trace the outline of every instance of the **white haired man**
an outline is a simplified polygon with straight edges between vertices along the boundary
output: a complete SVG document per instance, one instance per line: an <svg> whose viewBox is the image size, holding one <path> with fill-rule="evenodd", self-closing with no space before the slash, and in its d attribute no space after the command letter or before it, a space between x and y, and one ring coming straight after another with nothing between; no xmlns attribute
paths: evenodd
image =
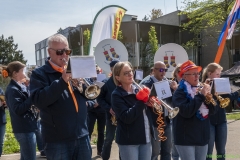
<svg viewBox="0 0 240 160"><path fill-rule="evenodd" d="M43 139L45 143L45 149L46 155L49 160L91 160L91 148L88 134L87 121L87 106L93 105L93 103L89 102L77 89L76 87L70 85L70 74L66 72L65 66L71 52L66 37L60 34L52 35L48 40L48 51L49 57L46 61L45 65L36 69L32 72L30 83L30 88L33 104L40 109Z"/></svg>

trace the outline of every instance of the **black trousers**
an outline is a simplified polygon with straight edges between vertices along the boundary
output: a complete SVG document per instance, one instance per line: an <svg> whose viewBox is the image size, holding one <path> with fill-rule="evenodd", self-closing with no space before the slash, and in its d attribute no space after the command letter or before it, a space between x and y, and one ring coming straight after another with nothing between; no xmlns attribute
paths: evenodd
<svg viewBox="0 0 240 160"><path fill-rule="evenodd" d="M103 145L104 141L104 134L106 119L105 113L92 112L88 112L88 123L89 137L91 140L91 136L93 132L94 126L97 119L97 129L98 133L97 146L97 150L98 152L102 152Z"/></svg>

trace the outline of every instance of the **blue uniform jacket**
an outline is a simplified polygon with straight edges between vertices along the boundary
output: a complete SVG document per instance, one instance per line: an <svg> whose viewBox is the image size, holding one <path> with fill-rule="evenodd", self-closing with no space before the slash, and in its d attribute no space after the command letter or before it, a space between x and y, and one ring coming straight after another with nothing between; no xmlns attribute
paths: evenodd
<svg viewBox="0 0 240 160"><path fill-rule="evenodd" d="M211 124L214 125L223 124L221 123L226 123L227 119L226 121L226 113L225 108L221 108L219 104L219 102L216 107L219 109L217 110L216 114L212 115L209 116ZM229 94L221 95L221 97L226 98L230 98L230 101L237 100L239 95L238 96L238 92L236 92ZM214 95L215 99L217 98Z"/></svg>
<svg viewBox="0 0 240 160"><path fill-rule="evenodd" d="M68 88L68 84L61 78L62 74L54 70L47 60L45 65L39 68L35 69L32 73L30 81L30 90L33 104L40 109L40 113L43 137L45 142L62 142L74 140L88 135L87 120L87 108L86 103L87 99L78 91L76 87L73 87L73 91L77 101L78 107L78 111L77 113L72 96ZM87 104L91 105L90 102Z"/></svg>
<svg viewBox="0 0 240 160"><path fill-rule="evenodd" d="M210 137L210 122L209 118L205 119L206 120L201 120L197 118L196 113L200 107L203 101L204 102L205 101L205 97L203 95L199 94L195 95L193 99L187 99L186 94L183 89L179 88L174 92L173 96L172 101L174 107L179 107L179 112L177 116L173 119L173 131L174 141L175 145L199 146L202 146L207 145ZM209 115L214 113L216 112L216 108L212 105L208 105L209 111Z"/></svg>
<svg viewBox="0 0 240 160"><path fill-rule="evenodd" d="M154 82L152 78L150 76L148 80L147 78L146 80L142 82L142 86L143 85L149 88L150 89L151 89ZM158 116L151 108L151 115L153 120L153 124L156 129L158 126L158 125L156 121L158 117ZM163 100L169 105L170 107L172 102L172 97L170 97ZM170 119L168 117L164 117L164 121L168 123L170 122ZM163 112L166 110L164 109L166 108L162 107L163 108ZM164 116L164 114L161 115ZM165 78L164 80L166 80Z"/></svg>
<svg viewBox="0 0 240 160"><path fill-rule="evenodd" d="M143 102L136 99L136 95L134 94L129 94L121 87L117 86L117 88L113 91L112 96L112 106L115 112L117 120L116 141L118 144L123 145L133 145L146 144L146 138L144 120L143 111L145 108L147 117L148 117L150 130L150 138L152 134L152 136L155 138L153 130L153 126L151 117L150 110Z"/></svg>
<svg viewBox="0 0 240 160"><path fill-rule="evenodd" d="M114 90L116 87L116 86L114 82L112 77L111 76L108 80L104 80L105 84L101 87L101 92L97 99L98 102L100 106L104 108L106 112L106 116L109 120L111 117L111 115L109 111L111 107L112 109L111 100L111 95Z"/></svg>
<svg viewBox="0 0 240 160"><path fill-rule="evenodd" d="M6 90L5 96L7 105L9 109L10 113L12 128L13 129L13 133L25 133L34 132L37 127L37 118L34 111L31 106L32 106L32 102L26 90L21 87L18 83L13 80L11 80Z"/></svg>

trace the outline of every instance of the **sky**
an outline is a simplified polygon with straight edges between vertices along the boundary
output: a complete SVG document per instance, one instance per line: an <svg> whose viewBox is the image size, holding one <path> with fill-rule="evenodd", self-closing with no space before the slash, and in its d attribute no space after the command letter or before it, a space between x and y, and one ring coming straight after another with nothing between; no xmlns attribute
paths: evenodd
<svg viewBox="0 0 240 160"><path fill-rule="evenodd" d="M95 16L100 9L106 6L111 5L118 5L128 10L125 14L137 15L139 20L143 19L144 15L149 15L153 8L162 10L163 14L167 14L176 11L176 1L180 10L183 5L180 0L119 0L120 1L112 0L42 0L39 1L35 0L0 0L0 35L4 35L4 39L10 36L13 36L15 44L18 44L18 50L22 50L25 58L28 60L27 64L32 65L36 65L35 58L35 44L56 33L60 27L63 29L70 26L75 27L79 24L91 24Z"/></svg>

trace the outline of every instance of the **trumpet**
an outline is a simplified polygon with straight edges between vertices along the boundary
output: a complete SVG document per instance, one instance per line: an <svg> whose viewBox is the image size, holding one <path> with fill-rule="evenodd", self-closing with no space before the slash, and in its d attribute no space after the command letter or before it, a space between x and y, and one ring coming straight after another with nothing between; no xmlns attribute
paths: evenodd
<svg viewBox="0 0 240 160"><path fill-rule="evenodd" d="M166 104L166 103L161 100L159 100L155 97L150 97L149 102L153 107L154 111L158 116L157 120L156 121L158 125L157 129L159 133L158 136L159 137L161 141L165 141L167 138L168 137L164 136L164 128L162 128L166 125L164 125L164 121L162 116L163 112L162 106L163 106L169 111L169 115L168 115L170 119L174 118L178 113L179 112L179 108L178 107L174 108L172 108ZM144 89L134 81L132 82L140 89Z"/></svg>
<svg viewBox="0 0 240 160"><path fill-rule="evenodd" d="M208 94L205 96L206 100L205 98L205 103L208 104L212 103L213 106L216 106L217 104L213 97L214 96L210 93L206 93ZM198 86L198 89L200 92L204 84L200 83L200 86Z"/></svg>
<svg viewBox="0 0 240 160"><path fill-rule="evenodd" d="M151 104L154 108L161 111L162 113L162 106L169 112L169 116L168 114L169 119L173 119L178 113L179 112L179 108L177 107L173 108L166 104L163 100L159 99L160 100L156 99L152 99L152 100L154 103L155 104ZM141 89L143 88L134 81L134 84L140 89ZM155 102L157 101L160 101L161 104L159 105L160 104Z"/></svg>
<svg viewBox="0 0 240 160"><path fill-rule="evenodd" d="M215 94L215 95L220 103L220 107L222 108L226 108L229 104L230 103L230 99L228 98L223 98L219 95L216 93Z"/></svg>
<svg viewBox="0 0 240 160"><path fill-rule="evenodd" d="M116 116L114 115L111 116L112 125L117 126L117 123Z"/></svg>
<svg viewBox="0 0 240 160"><path fill-rule="evenodd" d="M85 95L87 98L92 100L97 98L99 95L101 90L100 87L95 84L90 85L90 83L84 78L82 78L83 82L80 79L74 79L70 78L70 82L71 86L74 86L78 89L80 93L83 93L83 83L84 83L87 87L85 91ZM64 61L66 65L64 67L66 70L67 66L68 63L65 58L61 59Z"/></svg>

